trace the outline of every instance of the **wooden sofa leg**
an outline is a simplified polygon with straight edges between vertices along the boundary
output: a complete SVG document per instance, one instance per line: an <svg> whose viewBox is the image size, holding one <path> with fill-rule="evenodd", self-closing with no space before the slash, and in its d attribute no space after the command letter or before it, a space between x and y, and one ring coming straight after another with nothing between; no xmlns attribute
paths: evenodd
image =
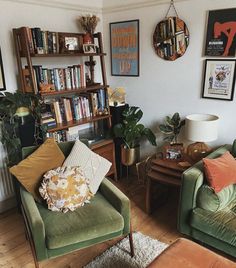
<svg viewBox="0 0 236 268"><path fill-rule="evenodd" d="M133 241L132 232L129 233L129 237L130 249L131 257L134 257L134 250Z"/></svg>
<svg viewBox="0 0 236 268"><path fill-rule="evenodd" d="M24 223L26 234L27 239L29 242L31 249L34 260L35 268L40 268L39 265L39 264L37 260L35 248L32 236L30 230L29 226L25 213L23 206L21 204L22 216L23 214Z"/></svg>

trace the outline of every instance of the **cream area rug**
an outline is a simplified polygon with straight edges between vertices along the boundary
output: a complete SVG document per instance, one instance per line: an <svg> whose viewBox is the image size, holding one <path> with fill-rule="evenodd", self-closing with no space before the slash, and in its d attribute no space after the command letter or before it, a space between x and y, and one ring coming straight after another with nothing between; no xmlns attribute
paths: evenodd
<svg viewBox="0 0 236 268"><path fill-rule="evenodd" d="M130 253L129 238L127 237L122 240L104 252L104 253L97 257L83 268L144 268L154 260L164 249L168 247L168 245L157 240L151 238L139 232L134 232L133 235L134 248L135 252L135 256L131 259Z"/></svg>

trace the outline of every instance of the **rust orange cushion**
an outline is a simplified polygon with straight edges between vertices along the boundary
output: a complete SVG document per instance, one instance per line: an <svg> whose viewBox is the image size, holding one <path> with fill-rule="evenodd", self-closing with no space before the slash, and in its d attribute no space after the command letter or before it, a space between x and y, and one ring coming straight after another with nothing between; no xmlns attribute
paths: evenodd
<svg viewBox="0 0 236 268"><path fill-rule="evenodd" d="M40 194L38 189L44 173L50 170L61 166L65 158L64 154L62 152L56 142L52 139L47 139L42 145L29 156L18 164L9 169L10 171L18 180L25 188L26 190L32 194L36 201L40 202L41 198Z"/></svg>
<svg viewBox="0 0 236 268"><path fill-rule="evenodd" d="M223 155L215 159L204 158L203 160L206 177L209 184L214 190L217 194L219 192L225 187L232 184L236 184L236 161L230 153L231 152L225 152Z"/></svg>

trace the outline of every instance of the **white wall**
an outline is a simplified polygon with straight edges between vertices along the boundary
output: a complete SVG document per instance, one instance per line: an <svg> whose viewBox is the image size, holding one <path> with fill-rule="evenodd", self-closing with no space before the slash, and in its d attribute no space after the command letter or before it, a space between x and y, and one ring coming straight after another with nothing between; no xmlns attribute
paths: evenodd
<svg viewBox="0 0 236 268"><path fill-rule="evenodd" d="M147 126L151 126L157 132L158 125L163 119L167 115L179 112L182 117L192 113L210 113L218 115L221 119L219 129L219 137L217 141L211 144L214 146L225 143L231 143L236 136L236 125L234 121L236 110L236 95L234 101L225 101L202 99L201 97L203 74L203 69L205 57L202 57L205 37L205 29L207 14L208 10L236 7L236 0L190 0L188 1L180 1L175 4L180 17L186 22L190 32L190 45L185 55L181 58L173 62L166 61L159 58L155 53L152 44L152 37L156 24L163 19L169 6L169 3L141 8L134 8L120 12L103 13L103 29L105 40L105 50L109 53L109 23L111 22L136 19L140 19L140 77L112 77L110 74L110 54L107 58L107 63L108 81L113 88L123 86L127 91L127 101L129 104L141 107L144 113L143 121ZM146 152L152 149L149 147L145 146ZM117 0L117 6L120 1Z"/></svg>
<svg viewBox="0 0 236 268"><path fill-rule="evenodd" d="M45 30L65 32L80 32L77 22L78 17L82 14L88 14L84 11L72 10L74 7L66 9L43 6L32 4L18 3L14 1L4 1L0 0L0 45L2 54L6 83L7 91L14 91L18 89L17 80L17 65L13 40L12 29L23 26L34 27L40 27ZM70 65L78 62L78 58L74 59L68 58L62 58L58 59L54 58L39 60L34 59L34 64L43 64L49 67ZM102 23L99 23L97 30L102 32ZM82 0L80 4L85 4L86 0ZM97 15L102 19L102 14ZM71 4L76 1L70 0ZM97 2L101 5L102 0ZM95 3L95 0L91 1Z"/></svg>

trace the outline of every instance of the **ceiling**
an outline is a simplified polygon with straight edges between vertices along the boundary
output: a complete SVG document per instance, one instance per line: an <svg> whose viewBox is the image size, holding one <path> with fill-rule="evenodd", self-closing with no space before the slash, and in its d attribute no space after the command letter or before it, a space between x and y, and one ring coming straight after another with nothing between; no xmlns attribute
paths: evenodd
<svg viewBox="0 0 236 268"><path fill-rule="evenodd" d="M107 12L113 12L125 10L135 8L139 8L149 6L153 6L165 3L170 3L170 0L49 0L51 1L45 0L4 0L8 1L20 3L25 3L37 5L42 5L47 6L67 9L76 10L84 12L100 12L98 13ZM175 2L188 1L190 0L175 0Z"/></svg>

